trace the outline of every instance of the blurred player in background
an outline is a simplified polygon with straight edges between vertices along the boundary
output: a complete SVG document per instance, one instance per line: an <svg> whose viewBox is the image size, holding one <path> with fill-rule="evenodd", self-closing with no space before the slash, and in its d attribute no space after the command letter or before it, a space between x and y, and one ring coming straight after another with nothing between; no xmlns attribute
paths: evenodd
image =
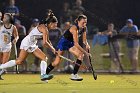
<svg viewBox="0 0 140 93"><path fill-rule="evenodd" d="M8 62L10 55L12 44L12 42L13 42L15 45L19 37L18 36L17 28L13 25L13 19L11 15L12 14L6 14L8 13L4 14L3 19L3 25L0 26L0 57L1 65L6 64L4 63ZM0 80L1 78L2 80L1 75L4 73L5 69L2 69L0 72ZM11 36L14 36L14 40L11 42Z"/></svg>

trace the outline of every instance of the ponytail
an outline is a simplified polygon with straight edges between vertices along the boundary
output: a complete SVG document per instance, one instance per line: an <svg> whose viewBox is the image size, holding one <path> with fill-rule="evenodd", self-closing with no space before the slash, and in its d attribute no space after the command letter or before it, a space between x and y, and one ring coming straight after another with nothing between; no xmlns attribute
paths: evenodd
<svg viewBox="0 0 140 93"><path fill-rule="evenodd" d="M46 24L46 25L52 22L52 23L57 22L58 22L58 21L54 14L52 10L49 9L47 14L47 18L46 18L39 24Z"/></svg>

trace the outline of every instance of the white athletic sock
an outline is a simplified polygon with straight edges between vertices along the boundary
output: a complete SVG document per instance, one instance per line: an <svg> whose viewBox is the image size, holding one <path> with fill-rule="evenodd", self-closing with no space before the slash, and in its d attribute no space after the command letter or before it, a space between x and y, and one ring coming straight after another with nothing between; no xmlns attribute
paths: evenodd
<svg viewBox="0 0 140 93"><path fill-rule="evenodd" d="M11 60L6 63L1 65L0 64L0 69L3 69L15 66L16 64L15 60Z"/></svg>
<svg viewBox="0 0 140 93"><path fill-rule="evenodd" d="M41 75L46 74L47 64L47 62L43 61L41 61L40 66L41 71Z"/></svg>

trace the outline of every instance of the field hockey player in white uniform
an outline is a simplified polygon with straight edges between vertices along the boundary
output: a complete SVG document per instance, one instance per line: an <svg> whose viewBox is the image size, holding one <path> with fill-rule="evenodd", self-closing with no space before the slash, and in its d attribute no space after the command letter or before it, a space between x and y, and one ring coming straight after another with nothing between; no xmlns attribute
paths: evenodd
<svg viewBox="0 0 140 93"><path fill-rule="evenodd" d="M17 41L19 37L18 38L18 33L16 28L13 24L13 20L12 15L7 13L8 14L4 14L3 18L3 22L0 27L0 61L1 65L7 62L8 62L10 55L12 44L12 43L13 42L15 45ZM4 72L5 70L6 69L2 69L1 71L0 69L0 80L3 80L1 76ZM13 36L14 38L13 40L11 43L11 37Z"/></svg>
<svg viewBox="0 0 140 93"><path fill-rule="evenodd" d="M48 59L44 53L40 50L36 44L37 44L38 39L43 39L43 46L47 47L45 46L47 46L51 49L53 53L55 53L55 49L54 48L50 42L48 35L48 31L51 26L55 23L58 22L56 17L51 13L51 10L48 14L48 16L44 21L40 22L40 24L36 27L22 40L20 48L21 49L19 55L19 57L15 60L11 60L5 64L2 64L0 67L0 69L2 69L15 66L15 65L19 65L25 60L28 55L28 53L32 53L32 54L40 59L41 59L41 65L40 63L41 73L41 80L44 81L48 80L54 77L52 76L54 75L49 74L49 75L46 74L47 62Z"/></svg>

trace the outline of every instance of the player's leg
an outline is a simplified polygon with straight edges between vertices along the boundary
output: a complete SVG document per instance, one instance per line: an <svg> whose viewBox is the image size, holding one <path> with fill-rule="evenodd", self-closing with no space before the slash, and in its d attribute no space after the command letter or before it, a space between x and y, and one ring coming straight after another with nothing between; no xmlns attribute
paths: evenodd
<svg viewBox="0 0 140 93"><path fill-rule="evenodd" d="M3 52L2 58L1 56L2 62L1 60L2 64L3 64L7 62L8 62L10 56L10 52ZM0 72L0 79L2 79L1 75L4 73L6 69L2 69Z"/></svg>
<svg viewBox="0 0 140 93"><path fill-rule="evenodd" d="M0 66L2 63L2 52L0 52ZM0 79L0 80L4 80L3 79L0 74ZM2 70L0 70L0 72L1 74Z"/></svg>
<svg viewBox="0 0 140 93"><path fill-rule="evenodd" d="M4 52L3 55L2 60L2 64L6 63L7 62L8 62L10 56L10 52Z"/></svg>
<svg viewBox="0 0 140 93"><path fill-rule="evenodd" d="M47 80L49 80L53 78L53 75L51 73L50 75L46 74L47 65L47 61L48 59L44 53L38 48L32 53L38 58L41 59L40 67L41 71L41 79L42 81Z"/></svg>
<svg viewBox="0 0 140 93"><path fill-rule="evenodd" d="M51 63L50 64L47 68L46 73L47 74L49 74L54 68L56 66L60 63L61 59L59 56L60 55L64 54L63 53L63 51L58 50L57 52L58 54L53 62Z"/></svg>
<svg viewBox="0 0 140 93"><path fill-rule="evenodd" d="M73 45L70 41L69 43L67 39L66 41L66 39L62 37L59 41L57 47L57 51L58 49L57 54L55 60L51 63L50 64L47 68L46 73L47 74L49 74L54 68L56 66L60 63L61 59L59 55L63 55L64 51L64 50L68 50L69 48L73 46Z"/></svg>
<svg viewBox="0 0 140 93"><path fill-rule="evenodd" d="M2 58L3 54L4 53L0 52L0 66L2 63Z"/></svg>
<svg viewBox="0 0 140 93"><path fill-rule="evenodd" d="M41 75L46 74L47 61L48 59L44 53L38 48L32 53L38 58L41 59L40 67L41 71Z"/></svg>
<svg viewBox="0 0 140 93"><path fill-rule="evenodd" d="M82 64L83 57L84 55L77 47L73 46L73 47L69 49L70 53L74 54L77 58L76 63L74 67L74 70L72 74L71 73L71 78L69 79L73 80L80 81L84 79L77 74L77 73L79 69L81 64ZM79 64L79 65L78 66L78 64Z"/></svg>
<svg viewBox="0 0 140 93"><path fill-rule="evenodd" d="M2 52L0 52L0 64L2 64Z"/></svg>
<svg viewBox="0 0 140 93"><path fill-rule="evenodd" d="M55 59L52 63L49 63L51 64L47 67L46 74L47 74L51 73L49 72L53 70L55 66L57 66L60 62L61 59L58 55L62 55L63 53L63 51L58 50L57 54L58 52L58 54Z"/></svg>
<svg viewBox="0 0 140 93"><path fill-rule="evenodd" d="M22 63L24 60L24 58L25 60L28 54L25 50L21 49L19 56L16 60L11 60L7 62L6 63L1 65L0 68L1 69L10 68L8 67L13 67L13 66L22 64Z"/></svg>

